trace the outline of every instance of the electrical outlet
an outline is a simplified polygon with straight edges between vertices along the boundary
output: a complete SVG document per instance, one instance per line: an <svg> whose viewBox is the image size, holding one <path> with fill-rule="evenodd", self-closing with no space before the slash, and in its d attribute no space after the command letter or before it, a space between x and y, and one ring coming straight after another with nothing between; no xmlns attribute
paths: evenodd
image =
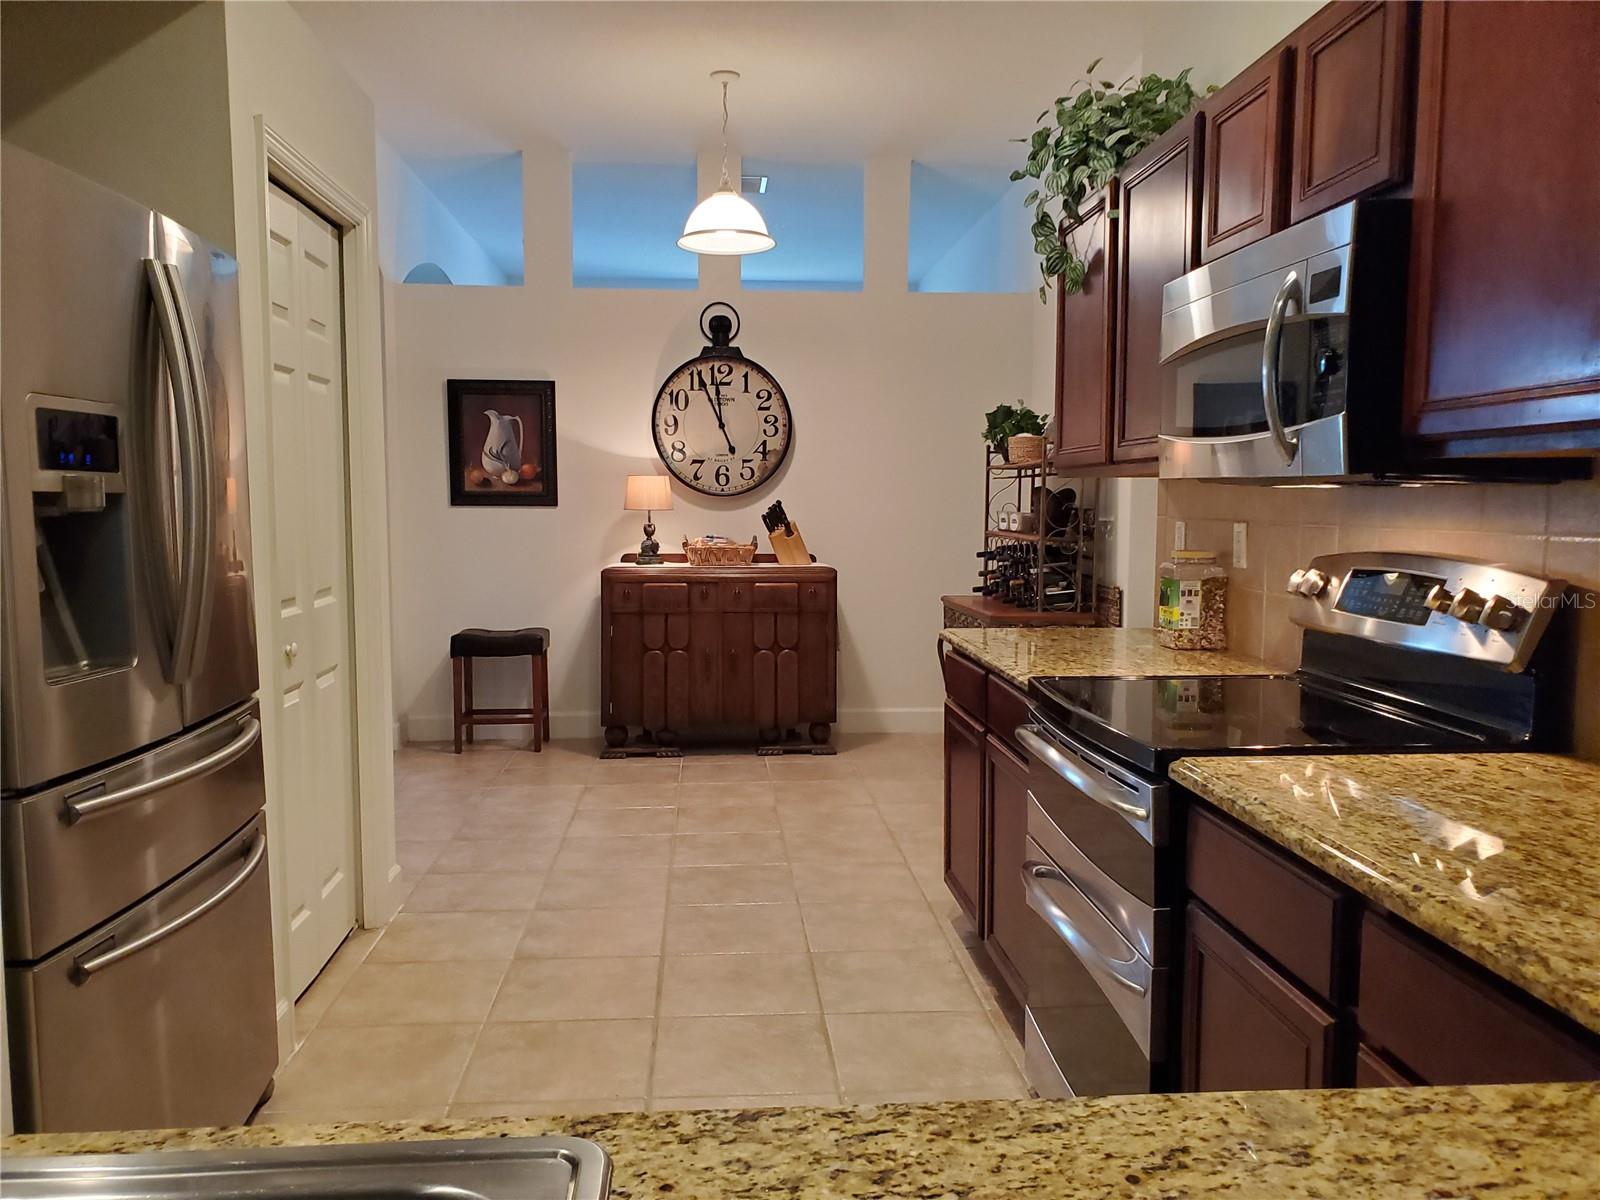
<svg viewBox="0 0 1600 1200"><path fill-rule="evenodd" d="M1243 569L1247 567L1247 522L1233 522L1233 548L1232 553L1233 567Z"/></svg>
<svg viewBox="0 0 1600 1200"><path fill-rule="evenodd" d="M1176 551L1186 549L1186 525L1184 521L1179 520L1174 522L1173 543L1173 550Z"/></svg>

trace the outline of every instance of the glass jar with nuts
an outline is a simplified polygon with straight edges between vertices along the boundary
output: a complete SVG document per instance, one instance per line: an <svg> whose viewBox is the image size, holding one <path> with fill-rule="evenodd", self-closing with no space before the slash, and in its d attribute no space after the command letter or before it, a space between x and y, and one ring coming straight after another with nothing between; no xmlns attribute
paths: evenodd
<svg viewBox="0 0 1600 1200"><path fill-rule="evenodd" d="M1160 566L1157 633L1160 645L1177 649L1224 650L1226 646L1227 573L1217 563L1215 554L1209 551L1179 550Z"/></svg>

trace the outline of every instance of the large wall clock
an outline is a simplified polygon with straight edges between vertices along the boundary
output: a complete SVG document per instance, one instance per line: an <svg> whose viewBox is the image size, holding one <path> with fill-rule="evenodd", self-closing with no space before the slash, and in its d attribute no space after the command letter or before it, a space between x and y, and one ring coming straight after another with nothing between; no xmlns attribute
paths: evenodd
<svg viewBox="0 0 1600 1200"><path fill-rule="evenodd" d="M723 302L708 305L700 316L701 329L710 343L697 355L671 372L659 389L651 415L656 450L670 472L687 487L707 495L734 496L754 491L774 475L788 453L792 432L791 412L783 389L767 370L746 356L730 342L738 334L737 311ZM710 314L717 308L727 309L727 313Z"/></svg>

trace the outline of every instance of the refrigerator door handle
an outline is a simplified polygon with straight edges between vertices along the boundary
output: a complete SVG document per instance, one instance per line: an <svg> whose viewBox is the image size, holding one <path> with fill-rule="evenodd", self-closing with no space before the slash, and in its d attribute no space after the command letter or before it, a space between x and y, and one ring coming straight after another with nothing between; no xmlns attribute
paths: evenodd
<svg viewBox="0 0 1600 1200"><path fill-rule="evenodd" d="M177 435L180 510L178 516L180 533L177 618L172 634L171 678L174 683L186 682L193 674L209 587L212 508L209 433L209 406L193 332L192 319L176 268L153 258L144 260L155 301L157 320L175 398L174 413Z"/></svg>
<svg viewBox="0 0 1600 1200"><path fill-rule="evenodd" d="M64 799L60 815L62 821L70 826L84 818L215 772L239 759L255 745L262 733L259 719L251 717L241 724L239 734L226 745L167 774L85 800Z"/></svg>
<svg viewBox="0 0 1600 1200"><path fill-rule="evenodd" d="M220 905L245 884L259 867L266 854L267 840L264 832L257 835L239 870L216 891L180 915L126 943L103 952L78 959L73 966L73 976L80 984L93 974L135 954L172 935L201 918Z"/></svg>

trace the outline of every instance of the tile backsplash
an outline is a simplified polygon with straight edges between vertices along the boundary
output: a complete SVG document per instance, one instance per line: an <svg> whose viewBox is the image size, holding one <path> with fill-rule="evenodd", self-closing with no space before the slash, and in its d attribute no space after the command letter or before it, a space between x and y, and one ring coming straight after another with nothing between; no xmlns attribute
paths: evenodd
<svg viewBox="0 0 1600 1200"><path fill-rule="evenodd" d="M1577 622L1573 747L1584 758L1600 761L1600 496L1600 480L1551 485L1438 485L1419 487L1343 487L1328 489L1280 489L1189 481L1162 481L1159 486L1159 553L1164 561L1173 548L1174 522L1184 521L1187 548L1214 550L1229 573L1228 632L1230 649L1260 656L1276 668L1298 666L1301 630L1290 621L1291 601L1282 584L1292 570L1317 554L1372 549L1432 553L1495 562L1531 573L1566 579L1580 595L1567 619ZM1247 524L1247 566L1233 567L1233 524Z"/></svg>

